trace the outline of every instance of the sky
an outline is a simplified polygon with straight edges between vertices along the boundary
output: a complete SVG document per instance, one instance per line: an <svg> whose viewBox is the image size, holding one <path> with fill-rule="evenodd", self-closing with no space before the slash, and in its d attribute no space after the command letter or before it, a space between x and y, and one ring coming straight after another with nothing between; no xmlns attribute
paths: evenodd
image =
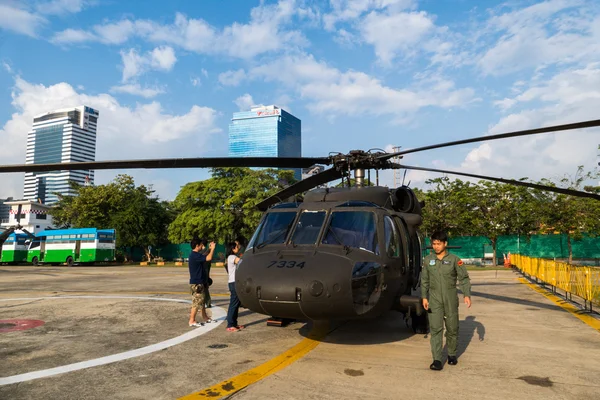
<svg viewBox="0 0 600 400"><path fill-rule="evenodd" d="M593 0L501 1L449 0L284 0L274 1L242 0L163 1L71 0L0 0L0 164L24 164L26 139L35 115L66 107L86 105L99 110L96 160L228 156L228 126L233 113L258 104L276 104L302 120L302 156L326 156L331 152L379 148L391 152L395 145L405 149L489 134L600 118L600 4ZM509 178L555 179L574 174L580 165L591 171L599 162L600 129L587 129L452 147L406 155L402 163ZM210 178L208 169L96 171L96 184L108 183L120 172L134 176L136 184L151 185L162 199L172 200L185 183ZM0 174L0 197L23 197L23 173ZM426 189L425 181L440 174L407 172L405 184ZM395 185L391 170L380 174L380 185Z"/></svg>

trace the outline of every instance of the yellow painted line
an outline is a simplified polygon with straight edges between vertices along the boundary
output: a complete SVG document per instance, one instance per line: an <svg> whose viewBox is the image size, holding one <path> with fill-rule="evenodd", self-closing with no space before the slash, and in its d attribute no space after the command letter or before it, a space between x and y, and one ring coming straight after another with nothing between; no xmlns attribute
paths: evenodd
<svg viewBox="0 0 600 400"><path fill-rule="evenodd" d="M186 295L190 295L190 292L162 292L140 291L50 291L42 292L36 291L34 292L20 292L4 293L0 295L0 297L12 297L15 295L25 295L35 293L37 296L41 293L47 294L64 295L97 294L121 294L125 295L130 294L134 295L141 294L151 295L156 294L171 294ZM230 297L230 294L220 293L210 293L211 297Z"/></svg>
<svg viewBox="0 0 600 400"><path fill-rule="evenodd" d="M535 291L539 293L576 317L592 328L600 332L600 320L586 314L582 314L580 309L565 301L557 296L546 290L538 286L531 283L524 278L519 278L520 282L525 284Z"/></svg>
<svg viewBox="0 0 600 400"><path fill-rule="evenodd" d="M281 370L303 357L316 347L328 332L328 328L327 324L320 324L313 327L308 336L295 346L285 352L266 362L256 367L241 374L205 389L182 397L178 400L186 400L210 398L211 399L219 399L237 392L242 389L263 379L268 376Z"/></svg>

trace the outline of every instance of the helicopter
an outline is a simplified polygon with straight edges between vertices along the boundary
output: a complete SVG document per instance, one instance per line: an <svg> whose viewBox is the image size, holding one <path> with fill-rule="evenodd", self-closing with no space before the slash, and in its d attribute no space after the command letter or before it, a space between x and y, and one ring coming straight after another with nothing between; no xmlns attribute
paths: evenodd
<svg viewBox="0 0 600 400"><path fill-rule="evenodd" d="M407 154L457 145L600 126L600 119L490 135L391 152L354 150L346 154L337 153L324 157L303 157L183 158L12 165L0 166L0 173L56 171L60 170L243 167L306 168L315 165L332 165L329 169L292 184L257 204L263 215L245 249L236 274L236 291L244 308L278 319L305 320L359 319L377 317L391 310L400 311L415 333L427 333L427 316L421 304L420 279L423 246L419 230L424 202L418 200L413 190L405 185L395 188L365 185L365 173L370 183L370 171L374 169L378 177L379 170L394 169L416 170L463 176L599 200L599 194L477 174L405 165L397 161ZM338 179L349 179L354 174L354 186L330 188L320 186ZM301 201L296 196L303 193Z"/></svg>

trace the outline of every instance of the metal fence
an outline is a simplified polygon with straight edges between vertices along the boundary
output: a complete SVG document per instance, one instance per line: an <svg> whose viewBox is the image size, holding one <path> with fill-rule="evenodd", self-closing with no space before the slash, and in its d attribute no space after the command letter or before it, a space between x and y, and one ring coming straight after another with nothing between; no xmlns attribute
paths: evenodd
<svg viewBox="0 0 600 400"><path fill-rule="evenodd" d="M535 258L516 254L518 255L511 255L511 263L521 272L545 284L551 285L554 292L557 287L565 292L565 296L574 295L583 299L585 308L589 307L591 312L593 305L600 307L600 268L594 267L573 265L566 263L548 259Z"/></svg>

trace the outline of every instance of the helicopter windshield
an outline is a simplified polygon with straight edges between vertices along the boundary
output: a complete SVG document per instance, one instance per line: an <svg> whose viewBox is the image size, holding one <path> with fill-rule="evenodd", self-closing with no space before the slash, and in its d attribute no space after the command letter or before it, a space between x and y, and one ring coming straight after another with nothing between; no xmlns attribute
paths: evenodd
<svg viewBox="0 0 600 400"><path fill-rule="evenodd" d="M248 245L248 250L256 245L257 249L258 248L268 244L279 244L284 243L288 233L297 214L295 210L294 211L278 212L274 212L267 214L261 225L257 230L257 233L252 238Z"/></svg>
<svg viewBox="0 0 600 400"><path fill-rule="evenodd" d="M316 244L324 220L326 215L326 211L312 211L304 210L301 215L296 226L292 239L292 243L296 245L307 244Z"/></svg>
<svg viewBox="0 0 600 400"><path fill-rule="evenodd" d="M376 232L375 213L367 211L334 211L331 215L330 223L326 231L322 242L323 244L344 245L349 247L358 248L378 254L377 237Z"/></svg>

